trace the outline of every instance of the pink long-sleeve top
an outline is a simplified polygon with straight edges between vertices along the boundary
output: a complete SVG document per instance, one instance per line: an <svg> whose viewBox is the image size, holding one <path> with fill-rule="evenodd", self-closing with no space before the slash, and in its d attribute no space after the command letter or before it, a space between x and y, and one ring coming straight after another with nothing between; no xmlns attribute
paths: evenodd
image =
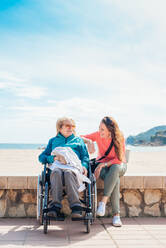
<svg viewBox="0 0 166 248"><path fill-rule="evenodd" d="M98 149L98 154L97 159L102 158L100 157L104 156L104 155L108 148L112 140L112 138L109 139L101 138L99 131L86 135L81 135L81 136L89 139L97 143ZM114 145L109 153L105 158L100 161L103 162L111 162L111 164L121 164L123 162L125 163L126 162L125 153L125 141L123 144L124 157L122 162L118 158L115 152L115 148Z"/></svg>

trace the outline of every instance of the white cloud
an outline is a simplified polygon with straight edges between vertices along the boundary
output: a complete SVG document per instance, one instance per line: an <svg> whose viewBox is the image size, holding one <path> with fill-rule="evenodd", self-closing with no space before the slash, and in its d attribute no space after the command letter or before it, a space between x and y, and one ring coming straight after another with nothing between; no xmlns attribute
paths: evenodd
<svg viewBox="0 0 166 248"><path fill-rule="evenodd" d="M0 72L0 89L10 92L11 92L17 97L24 97L34 99L39 99L44 96L47 95L47 89L39 86L35 86L31 85L30 84L27 80L28 79L22 79L18 77L18 78L13 76L8 73L6 73L2 72L1 74Z"/></svg>
<svg viewBox="0 0 166 248"><path fill-rule="evenodd" d="M56 134L56 123L57 119L63 116L67 116L72 118L76 121L78 134L84 134L98 130L99 122L104 116L111 115L118 121L120 127L126 137L130 134L135 134L144 130L146 130L154 126L166 123L166 115L161 115L160 119L155 113L155 117L149 110L145 108L146 104L141 104L142 98L135 93L132 101L126 101L127 97L122 95L121 95L115 99L111 103L109 98L97 100L85 98L72 98L64 100L57 101L53 100L49 100L49 105L39 107L26 105L22 107L14 106L10 109L17 110L17 115L15 120L21 128L27 130L25 133L24 139L29 139L30 137L26 137L29 129L33 129L34 137L32 135L31 138L33 139L37 138L39 142L47 142L48 138ZM160 115L160 106L154 102L154 108L158 108L158 115ZM145 94L143 97L145 102L147 101ZM137 103L134 102L134 97L137 98ZM151 101L155 101L152 95ZM38 135L38 138L37 137L38 132L43 135ZM161 110L163 114L164 110Z"/></svg>
<svg viewBox="0 0 166 248"><path fill-rule="evenodd" d="M160 25L166 20L165 13L166 4L165 0L157 0L159 1L153 0L142 0L136 1L128 0L122 1L124 0L102 0L102 2L104 2L108 4L111 4L118 7L119 10L125 11L128 15L138 19L143 21L151 19L151 21L155 21L156 23L157 19L160 23Z"/></svg>
<svg viewBox="0 0 166 248"><path fill-rule="evenodd" d="M12 90L15 92L18 97L25 97L33 99L39 99L44 96L46 95L46 89L44 88L32 86L22 86L22 87Z"/></svg>

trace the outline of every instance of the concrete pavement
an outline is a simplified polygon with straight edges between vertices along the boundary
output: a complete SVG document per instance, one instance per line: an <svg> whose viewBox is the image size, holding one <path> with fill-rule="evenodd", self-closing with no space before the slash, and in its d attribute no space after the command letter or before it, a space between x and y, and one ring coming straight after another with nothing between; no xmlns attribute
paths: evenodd
<svg viewBox="0 0 166 248"><path fill-rule="evenodd" d="M51 246L56 247L68 247L87 248L92 247L129 248L131 247L136 248L166 248L166 217L143 217L141 218L122 218L123 226L120 228L116 228L111 225L111 218L105 218L97 219L91 227L91 232L88 234L85 233L85 227L83 222L72 222L69 217L62 222L52 222L50 226L48 226L48 234L43 234L43 226L40 226L35 219L24 219L18 218L14 219L10 218L0 218L0 247L9 247L16 248L23 246L27 248L36 247L34 248L40 247L42 248Z"/></svg>

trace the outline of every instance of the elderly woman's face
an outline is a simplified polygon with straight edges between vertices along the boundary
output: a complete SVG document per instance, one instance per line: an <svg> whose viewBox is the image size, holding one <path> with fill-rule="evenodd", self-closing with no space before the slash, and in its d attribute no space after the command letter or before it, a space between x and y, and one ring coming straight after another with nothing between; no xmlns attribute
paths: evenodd
<svg viewBox="0 0 166 248"><path fill-rule="evenodd" d="M65 121L64 122L61 128L60 129L61 134L65 137L67 138L68 137L72 135L73 133L73 131L75 127L71 121L67 120Z"/></svg>

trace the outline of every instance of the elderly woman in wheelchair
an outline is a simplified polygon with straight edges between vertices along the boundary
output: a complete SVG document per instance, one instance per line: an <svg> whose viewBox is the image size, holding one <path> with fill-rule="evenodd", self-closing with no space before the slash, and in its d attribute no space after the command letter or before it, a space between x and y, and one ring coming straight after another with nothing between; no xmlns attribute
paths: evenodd
<svg viewBox="0 0 166 248"><path fill-rule="evenodd" d="M61 203L63 195L63 187L65 184L66 192L68 197L69 205L71 209L72 213L72 218L81 218L83 209L79 197L79 190L83 185L83 181L86 181L87 183L91 183L87 177L88 173L89 157L87 150L82 138L75 136L75 125L73 120L65 117L58 119L56 126L57 130L57 135L49 140L48 144L46 148L39 156L39 161L43 164L49 164L49 169L51 170L50 179L50 186L51 190L52 200L48 208L47 216L57 216L60 212L62 207Z"/></svg>

